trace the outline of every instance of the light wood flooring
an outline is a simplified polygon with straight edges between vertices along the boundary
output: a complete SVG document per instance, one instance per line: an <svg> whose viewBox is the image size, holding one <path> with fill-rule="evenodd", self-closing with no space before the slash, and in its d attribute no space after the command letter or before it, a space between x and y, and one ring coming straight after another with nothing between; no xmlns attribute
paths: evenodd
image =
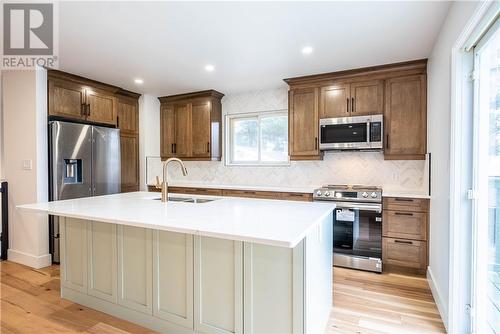
<svg viewBox="0 0 500 334"><path fill-rule="evenodd" d="M444 333L443 326L425 278L419 278L390 274L381 275L338 268L334 268L334 302L326 334L337 333ZM0 262L0 302L0 334L19 333L91 333L96 334L153 333L152 331L125 321L59 298L59 266L53 266L38 270L33 269L11 262Z"/></svg>

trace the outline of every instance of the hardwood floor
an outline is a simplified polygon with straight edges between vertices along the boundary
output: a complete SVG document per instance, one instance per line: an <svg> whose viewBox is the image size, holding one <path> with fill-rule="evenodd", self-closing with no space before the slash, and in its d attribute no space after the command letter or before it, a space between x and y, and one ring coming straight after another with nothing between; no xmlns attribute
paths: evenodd
<svg viewBox="0 0 500 334"><path fill-rule="evenodd" d="M445 331L425 278L417 278L392 274L381 275L338 268L334 268L334 303L326 334L339 333L444 333ZM131 323L59 298L59 266L53 266L38 270L33 269L11 262L0 262L0 333L91 333L96 334L155 333L144 328Z"/></svg>

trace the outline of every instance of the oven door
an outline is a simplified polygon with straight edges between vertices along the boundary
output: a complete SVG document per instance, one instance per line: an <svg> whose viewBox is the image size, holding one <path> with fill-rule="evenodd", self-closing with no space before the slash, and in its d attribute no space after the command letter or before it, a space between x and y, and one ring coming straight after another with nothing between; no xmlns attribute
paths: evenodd
<svg viewBox="0 0 500 334"><path fill-rule="evenodd" d="M381 204L366 204L344 203L337 203L337 207L334 212L333 221L334 228L333 243L334 253L336 253L361 257L382 259L382 211Z"/></svg>
<svg viewBox="0 0 500 334"><path fill-rule="evenodd" d="M371 148L369 141L370 137L370 118L362 117L347 117L341 118L320 119L320 150L337 149L362 149Z"/></svg>

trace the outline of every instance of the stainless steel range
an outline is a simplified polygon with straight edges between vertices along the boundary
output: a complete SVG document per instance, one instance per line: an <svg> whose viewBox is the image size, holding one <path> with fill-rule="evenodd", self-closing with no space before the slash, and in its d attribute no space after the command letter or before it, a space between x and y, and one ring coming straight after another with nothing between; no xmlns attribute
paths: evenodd
<svg viewBox="0 0 500 334"><path fill-rule="evenodd" d="M313 197L314 201L334 201L337 207L333 215L333 265L375 272L382 272L382 189L378 187L339 185L328 185L314 191Z"/></svg>

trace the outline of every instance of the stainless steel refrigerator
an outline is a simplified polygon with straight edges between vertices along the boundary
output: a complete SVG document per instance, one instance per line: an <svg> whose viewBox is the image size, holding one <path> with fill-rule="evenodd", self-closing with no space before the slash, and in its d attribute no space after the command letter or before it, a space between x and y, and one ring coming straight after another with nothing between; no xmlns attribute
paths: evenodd
<svg viewBox="0 0 500 334"><path fill-rule="evenodd" d="M118 129L82 124L57 121L51 121L49 125L49 198L52 201L111 194L120 192L121 171L120 158L120 134ZM49 216L49 246L53 262L58 263L60 259L59 234L59 218L55 216Z"/></svg>

